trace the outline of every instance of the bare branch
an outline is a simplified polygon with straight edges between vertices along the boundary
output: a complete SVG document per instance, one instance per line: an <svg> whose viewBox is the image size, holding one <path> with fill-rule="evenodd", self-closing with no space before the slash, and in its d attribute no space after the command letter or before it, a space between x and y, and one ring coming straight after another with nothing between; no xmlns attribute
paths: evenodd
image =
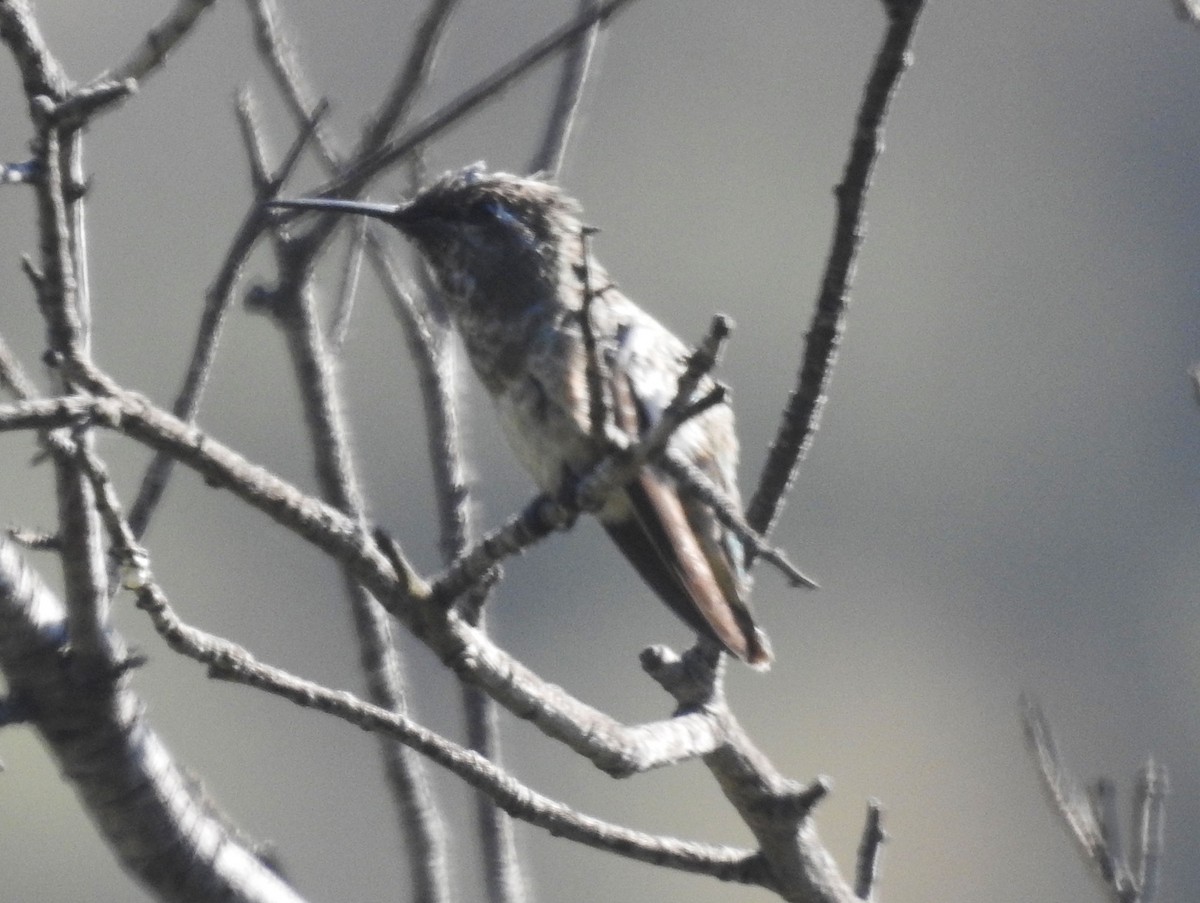
<svg viewBox="0 0 1200 903"><path fill-rule="evenodd" d="M574 39L563 59L562 73L541 145L530 164L530 172L543 174L548 179L555 179L561 171L571 133L587 79L600 27L598 23ZM586 15L597 7L599 0L580 0L580 15Z"/></svg>
<svg viewBox="0 0 1200 903"><path fill-rule="evenodd" d="M255 108L252 95L248 87L242 87L237 93L235 103L235 113L256 196L261 197L267 192L271 179L261 128Z"/></svg>
<svg viewBox="0 0 1200 903"><path fill-rule="evenodd" d="M1162 846L1163 801L1166 789L1166 773L1151 760L1143 771L1135 794L1134 829L1135 845L1132 862L1127 861L1118 844L1112 783L1102 779L1096 783L1089 796L1082 794L1073 778L1062 763L1045 717L1040 708L1026 697L1022 697L1022 718L1028 743L1038 763L1052 806L1076 839L1086 860L1094 866L1097 874L1116 903L1147 903L1156 896L1159 862Z"/></svg>
<svg viewBox="0 0 1200 903"><path fill-rule="evenodd" d="M1091 807L1093 819L1099 830L1098 859L1102 876L1111 883L1118 874L1123 860L1120 845L1120 834L1116 819L1115 790L1112 780L1102 777L1092 783L1088 788L1088 800Z"/></svg>
<svg viewBox="0 0 1200 903"><path fill-rule="evenodd" d="M314 118L314 112L318 104L318 97L309 85L295 59L294 53L279 25L279 11L274 0L248 0L247 4L254 24L255 43L289 108L295 120L300 123L311 122ZM314 133L321 148L330 148L332 139L318 121Z"/></svg>
<svg viewBox="0 0 1200 903"><path fill-rule="evenodd" d="M870 800L868 804L867 815L858 851L856 871L855 894L860 900L871 900L877 881L883 844L888 839L882 827L882 808L877 800Z"/></svg>
<svg viewBox="0 0 1200 903"><path fill-rule="evenodd" d="M585 360L585 371L588 396L589 427L592 438L600 442L604 441L609 425L609 413L604 391L605 377L604 363L598 350L592 316L592 308L598 293L591 284L591 265L590 238L596 229L584 226L580 231L581 257L580 272L583 291L579 320Z"/></svg>
<svg viewBox="0 0 1200 903"><path fill-rule="evenodd" d="M0 4L0 40L6 44L13 55L21 75L23 89L35 122L40 114L36 98L45 97L58 101L65 96L69 82L59 63L51 55L34 17L28 0L3 0Z"/></svg>
<svg viewBox="0 0 1200 903"><path fill-rule="evenodd" d="M377 151L391 133L405 121L427 81L448 22L460 0L430 0L423 18L415 30L410 51L378 110L366 125L351 159L359 160Z"/></svg>
<svg viewBox="0 0 1200 903"><path fill-rule="evenodd" d="M1036 761L1046 790L1053 807L1064 821L1088 858L1094 861L1102 854L1102 835L1090 805L1073 777L1063 765L1048 722L1041 708L1029 697L1023 696L1021 700L1021 715L1027 744Z"/></svg>
<svg viewBox="0 0 1200 903"><path fill-rule="evenodd" d="M274 305L275 319L285 333L305 411L322 496L358 523L365 526L365 510L339 402L333 364L323 341L308 280L309 269L299 260L291 272L285 274L287 289L285 303ZM381 737L388 777L408 842L405 846L419 899L434 903L451 899L445 831L424 766L412 751ZM402 661L393 640L387 613L348 569L344 569L346 588L356 627L360 656L372 702L392 712L406 709Z"/></svg>
<svg viewBox="0 0 1200 903"><path fill-rule="evenodd" d="M195 26L201 14L214 4L215 0L178 0L174 9L149 31L143 41L122 64L100 76L97 81L123 82L130 79L140 82L163 65L169 53L185 39Z"/></svg>
<svg viewBox="0 0 1200 903"><path fill-rule="evenodd" d="M594 9L578 17L497 70L490 76L458 96L440 109L385 145L376 153L333 181L322 190L321 195L352 195L363 187L378 173L488 101L493 99L520 77L526 74L560 49L597 24L604 24L630 4L631 0L607 0Z"/></svg>
<svg viewBox="0 0 1200 903"><path fill-rule="evenodd" d="M1157 897L1162 853L1164 841L1165 800L1169 787L1168 775L1165 767L1149 759L1139 775L1134 798L1135 856L1131 869L1140 892L1139 903L1154 903Z"/></svg>
<svg viewBox="0 0 1200 903"><path fill-rule="evenodd" d="M330 714L363 729L383 733L398 740L489 795L509 814L563 837L636 860L740 882L772 887L771 877L758 856L750 851L655 836L617 826L579 813L565 805L531 790L478 753L456 744L400 714L357 699L347 692L331 690L256 660L245 648L190 626L180 620L152 579L138 590L138 605L149 613L157 629L172 648L208 666L213 677L261 689L300 705Z"/></svg>
<svg viewBox="0 0 1200 903"><path fill-rule="evenodd" d="M747 509L746 521L762 535L769 535L800 463L814 437L843 331L857 254L864 235L863 214L874 165L882 149L882 126L900 78L910 63L910 48L922 0L894 0L886 5L890 22L866 84L842 181L836 188L837 212L832 242L799 373L756 490Z"/></svg>
<svg viewBox="0 0 1200 903"><path fill-rule="evenodd" d="M174 762L173 758L143 718L144 704L127 686L117 659L113 660L107 680L99 680L94 672L81 682L72 669L63 667L62 644L67 632L62 604L7 542L0 541L0 665L10 688L37 717L34 724L74 786L97 827L129 872L162 897L235 901L239 903L300 903L300 899L277 873L265 864Z"/></svg>
<svg viewBox="0 0 1200 903"><path fill-rule="evenodd" d="M213 365L221 329L244 265L268 221L261 203L263 198L256 195L233 239L216 277L205 293L205 303L184 382L172 406L173 415L188 423L194 420ZM145 473L130 513L130 521L137 535L143 535L170 478L174 459L161 452L153 458ZM276 173L261 189L272 195L288 177L297 163L304 144L309 141L326 107L319 104L306 128L297 137Z"/></svg>
<svg viewBox="0 0 1200 903"><path fill-rule="evenodd" d="M0 336L0 385L17 400L27 400L39 394L37 389L27 376L15 355L7 343Z"/></svg>
<svg viewBox="0 0 1200 903"><path fill-rule="evenodd" d="M348 333L350 321L357 295L367 237L366 232L369 221L364 217L359 217L351 224L350 235L341 271L340 283L329 329L331 350L335 355L340 353Z"/></svg>
<svg viewBox="0 0 1200 903"><path fill-rule="evenodd" d="M137 83L132 77L120 81L110 80L99 80L72 92L53 109L52 121L55 126L65 129L78 129L99 113L118 104L137 92Z"/></svg>

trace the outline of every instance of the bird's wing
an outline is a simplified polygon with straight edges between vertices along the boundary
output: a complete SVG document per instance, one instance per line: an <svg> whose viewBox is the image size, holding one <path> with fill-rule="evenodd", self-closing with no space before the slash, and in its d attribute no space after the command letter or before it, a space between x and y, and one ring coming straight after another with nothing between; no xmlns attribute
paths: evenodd
<svg viewBox="0 0 1200 903"><path fill-rule="evenodd" d="M646 581L683 620L699 632L718 640L726 649L752 665L766 667L772 659L765 633L758 629L742 596L748 582L742 576L740 542L726 533L706 505L682 496L673 480L649 466L625 489L632 517L604 519L606 530ZM631 436L643 434L669 404L683 366L684 347L667 330L648 318L628 324L621 332L616 357L608 373L614 426ZM736 445L730 411L726 407L701 416L705 419L683 425L672 444L736 500Z"/></svg>

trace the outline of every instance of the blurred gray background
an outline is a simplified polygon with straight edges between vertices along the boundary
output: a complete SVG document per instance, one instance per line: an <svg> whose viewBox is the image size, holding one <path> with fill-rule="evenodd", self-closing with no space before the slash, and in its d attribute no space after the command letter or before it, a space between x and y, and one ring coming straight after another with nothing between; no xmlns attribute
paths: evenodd
<svg viewBox="0 0 1200 903"><path fill-rule="evenodd" d="M1112 775L1123 795L1149 753L1171 768L1163 900L1191 899L1200 885L1200 703L1200 412L1185 369L1199 359L1200 32L1176 21L1166 0L930 3L886 132L847 332L823 425L775 537L825 588L801 595L760 571L755 602L779 655L769 676L732 668L729 691L746 727L787 775L836 781L817 824L844 868L851 867L867 796L883 800L889 834L880 893L892 903L1100 899L1042 796L1021 740L1016 700L1023 689L1042 698L1068 758L1082 776ZM794 373L829 239L832 203L864 77L883 29L879 3L640 1L606 34L562 181L602 229L596 250L625 290L691 339L719 309L739 323L722 374L736 392L745 487L753 486ZM122 381L167 405L175 393L207 286L247 205L247 175L230 105L236 87L252 84L280 151L292 136L256 59L241 4L221 3L142 93L88 136L96 358ZM253 835L274 841L300 890L313 901L407 899L404 868L370 736L247 689L207 682L201 668L173 656L123 596L116 618L149 661L135 681L167 743ZM157 575L187 619L245 644L264 659L342 688L361 686L336 572L317 553L189 474L178 475L148 539ZM513 562L488 617L502 643L550 678L626 721L665 715L669 701L636 667L642 645L687 642L686 631L653 599L592 523ZM371 287L360 300L341 372L372 512L427 570L437 568L428 468L412 371L386 305ZM0 732L0 871L6 900L142 900L102 845L32 732ZM506 761L536 788L597 815L649 830L742 845L750 841L700 764L615 782L506 718ZM237 309L228 324L201 425L248 456L311 489L310 459L280 338L268 322ZM391 76L420 4L297 2L286 7L298 48L337 126L353 134ZM537 900L768 900L766 893L634 864L519 827ZM574 0L466 3L447 36L426 112L574 14ZM120 61L170 4L42 1L36 9L50 44L80 81ZM428 161L435 172L483 158L496 169L525 166L558 70L551 66L435 145ZM44 345L18 253L37 250L30 192L13 186L0 193L0 266L6 286L0 329L32 369ZM465 368L466 419L482 523L492 525L530 496ZM53 509L48 468L29 469L30 437L3 434L0 510L6 523L48 526ZM422 649L409 649L414 710L428 724L460 737L456 687ZM435 775L464 864L455 874L462 900L480 899L466 796L456 781ZM0 68L1 157L23 160L30 135L14 68ZM147 457L138 446L108 435L101 444L127 501ZM404 193L398 176L371 190L382 201ZM300 193L320 180L309 168L288 192ZM47 578L58 580L53 559L34 556ZM263 255L249 277L270 278Z"/></svg>

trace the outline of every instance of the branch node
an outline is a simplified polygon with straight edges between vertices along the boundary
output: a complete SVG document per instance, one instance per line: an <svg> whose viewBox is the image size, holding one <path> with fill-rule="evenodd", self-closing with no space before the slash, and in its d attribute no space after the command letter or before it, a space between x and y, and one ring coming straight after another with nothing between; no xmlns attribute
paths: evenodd
<svg viewBox="0 0 1200 903"><path fill-rule="evenodd" d="M640 663L645 672L676 699L681 710L708 707L722 702L719 677L723 668L721 656L713 654L716 648L710 644L699 642L681 656L665 645L653 645L643 650L640 655Z"/></svg>

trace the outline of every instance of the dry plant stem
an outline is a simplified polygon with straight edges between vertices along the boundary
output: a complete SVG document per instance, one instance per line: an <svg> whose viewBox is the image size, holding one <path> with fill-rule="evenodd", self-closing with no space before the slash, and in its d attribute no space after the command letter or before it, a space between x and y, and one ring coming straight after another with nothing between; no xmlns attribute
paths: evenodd
<svg viewBox="0 0 1200 903"><path fill-rule="evenodd" d="M441 527L441 546L448 562L464 551L470 534L467 491L456 419L456 403L450 383L452 376L447 338L403 291L384 244L376 239L369 242L373 263L391 297L400 299L401 317L411 358L416 362L420 377ZM351 159L359 160L376 150L405 116L427 79L438 43L456 2L433 1L415 35L412 48L377 114L369 122ZM510 821L482 792L477 797L478 820L487 876L486 890L492 903L518 903L525 895ZM306 116L313 98L297 60L285 47L277 14L270 0L252 0L259 46L295 116ZM473 748L498 762L500 751L497 720L492 703L473 685L463 683L462 694L468 737ZM335 173L343 167L328 137L319 134L317 143L328 167ZM344 290L334 323L348 320L352 290ZM478 624L482 611L482 593L478 593L469 620ZM319 249L318 242L309 242L308 255L313 260ZM357 246L350 252L357 258Z"/></svg>
<svg viewBox="0 0 1200 903"><path fill-rule="evenodd" d="M248 87L242 87L237 93L235 103L235 114L251 175L251 182L255 189L256 196L262 196L271 180L271 176L265 150L262 132L253 97Z"/></svg>
<svg viewBox="0 0 1200 903"><path fill-rule="evenodd" d="M222 326L243 268L268 220L264 216L260 197L256 194L234 237L218 272L205 294L205 303L184 382L173 404L172 411L176 417L190 423L198 412L202 395L213 366ZM129 515L129 520L138 536L142 536L170 478L174 461L168 454L157 454L147 468ZM318 105L313 118L309 120L289 151L275 176L262 189L271 193L286 179L299 160L301 149L310 137L325 107ZM252 141L252 131L242 133Z"/></svg>
<svg viewBox="0 0 1200 903"><path fill-rule="evenodd" d="M319 500L307 496L266 469L250 463L229 448L138 397L101 382L113 393L105 398L73 396L0 405L0 431L53 428L86 422L117 431L150 447L163 450L204 477L210 485L226 488L250 505L353 569L355 577L464 678L484 687L502 705L610 773L625 776L703 755L721 741L717 727L705 712L691 712L649 725L626 726L573 698L560 687L543 681L452 611L446 612L424 578L409 569L397 574L390 559L362 535L357 523Z"/></svg>
<svg viewBox="0 0 1200 903"><path fill-rule="evenodd" d="M193 901L227 900L233 903L299 903L300 898L213 814L211 802L198 796L196 784L174 765L172 756L143 718L144 705L113 669L108 680L78 681L62 655L66 626L62 603L27 566L10 543L0 541L0 662L12 696L20 700L96 824L127 869L162 899Z"/></svg>
<svg viewBox="0 0 1200 903"><path fill-rule="evenodd" d="M546 179L556 179L560 173L565 158L566 150L587 79L600 27L597 23L574 39L564 57L562 71L554 103L547 121L546 131L540 147L530 163L529 172L543 174ZM597 7L599 0L580 0L579 15L586 15Z"/></svg>
<svg viewBox="0 0 1200 903"><path fill-rule="evenodd" d="M1135 794L1135 844L1132 868L1137 884L1141 889L1141 903L1152 903L1157 897L1160 867L1164 838L1164 814L1165 798L1168 791L1168 779L1166 769L1150 758L1140 774Z"/></svg>
<svg viewBox="0 0 1200 903"><path fill-rule="evenodd" d="M319 485L324 498L359 524L365 526L365 513L340 407L333 364L323 342L310 288L304 280L306 268L293 266L273 309L286 337L302 399L314 454ZM432 788L414 751L383 735L380 739L388 778L402 822L407 852L417 898L432 903L451 900L445 828L433 798ZM389 615L349 571L344 571L347 593L355 623L361 661L371 701L390 712L406 710L402 664L391 634Z"/></svg>
<svg viewBox="0 0 1200 903"><path fill-rule="evenodd" d="M106 80L120 82L130 79L140 81L163 66L169 53L187 37L195 26L201 14L214 4L215 0L178 0L175 6L146 36L123 63L100 77Z"/></svg>
<svg viewBox="0 0 1200 903"><path fill-rule="evenodd" d="M444 333L435 336L428 319L410 298L404 297L402 321L409 349L421 375L421 383L441 526L441 543L448 562L462 552L469 535L467 496L455 414L455 400L449 382L452 375ZM415 36L411 50L382 106L366 127L354 155L355 160L376 150L406 113L426 81L444 26L456 3L433 0ZM516 903L525 897L512 828L506 815L495 807L491 799L480 793L477 797L478 819L487 877L486 889L493 903ZM314 99L297 59L286 47L278 14L271 0L251 0L258 46L296 118L308 117ZM472 747L498 762L499 746L496 717L491 702L473 685L463 684L462 691L467 731ZM405 296L384 245L376 240L370 243L372 260L391 296ZM353 264L343 279L344 287L335 316L335 328L342 333L349 314L357 266ZM330 135L316 134L316 144L328 168L335 173L343 167ZM432 861L445 863L444 841L440 830L429 835L423 846L440 848ZM303 271L305 261L314 259L320 247L311 242L304 249L298 248L295 272ZM364 221L352 242L351 257L359 259L362 240L366 237ZM422 884L441 884L440 893L449 894L443 865L439 874L434 874ZM429 814L423 817L434 828L428 800L420 804ZM420 774L413 768L414 783Z"/></svg>
<svg viewBox="0 0 1200 903"><path fill-rule="evenodd" d="M1161 855L1163 810L1167 779L1165 771L1151 760L1140 777L1135 803L1133 838L1135 845L1130 862L1122 853L1117 842L1116 820L1111 784L1103 780L1089 793L1084 792L1064 764L1054 741L1048 721L1039 706L1027 697L1022 697L1021 713L1027 743L1037 765L1051 806L1077 842L1086 862L1090 864L1115 903L1151 903L1157 892L1159 859Z"/></svg>
<svg viewBox="0 0 1200 903"><path fill-rule="evenodd" d="M312 112L317 105L318 99L301 72L294 64L293 52L282 34L278 24L279 12L274 0L248 0L247 6L253 20L255 44L289 107L294 119L302 123L312 119ZM330 148L332 138L319 124L314 133L317 145L322 148Z"/></svg>
<svg viewBox="0 0 1200 903"><path fill-rule="evenodd" d="M366 217L358 217L350 226L350 236L342 269L339 287L328 331L332 353L339 355L343 348L348 333L355 302L357 298L365 250L368 221Z"/></svg>
<svg viewBox="0 0 1200 903"><path fill-rule="evenodd" d="M871 900L877 881L883 844L887 838L882 828L882 808L878 801L872 799L868 804L868 812L858 850L856 868L855 895L862 900Z"/></svg>
<svg viewBox="0 0 1200 903"><path fill-rule="evenodd" d="M357 525L332 509L302 495L283 482L191 428L125 394L83 405L79 396L0 406L0 428L42 428L93 418L96 425L118 428L141 441L168 447L190 466L228 486L244 499L353 566L356 574L382 599L408 602L395 608L442 659L464 677L485 687L503 705L613 774L627 774L701 755L758 839L765 864L739 854L715 867L707 853L702 871L741 881L748 870L768 869L763 885L775 888L785 899L800 901L842 901L852 899L831 858L820 845L808 814L814 796L811 789L782 778L755 748L724 706L703 706L654 724L626 726L570 697L562 688L544 682L464 621L431 605L427 586L413 574L396 587L390 562L373 547L363 547ZM350 697L293 679L271 686L272 691L325 711L355 713L360 726L401 730L406 720L373 706L348 706ZM660 863L671 853L656 846L652 854L626 851L635 832L623 832L606 847ZM424 745L431 737L412 733L404 740L449 768L462 761ZM237 657L237 679L261 687L265 672L257 666L250 669ZM230 664L225 648L216 651L221 670ZM481 768L494 766L477 756L469 760ZM173 643L176 631L167 624L164 635ZM560 833L576 837L577 827Z"/></svg>
<svg viewBox="0 0 1200 903"><path fill-rule="evenodd" d="M910 63L909 51L922 0L894 0L883 3L889 15L889 24L864 91L842 180L835 190L837 210L833 236L816 308L805 342L803 360L757 488L747 509L746 521L759 533L767 536L774 525L787 492L817 428L845 322L857 254L864 235L863 212L874 165L882 149L882 127L899 79Z"/></svg>
<svg viewBox="0 0 1200 903"><path fill-rule="evenodd" d="M262 689L303 706L331 714L363 729L383 733L396 738L476 788L488 792L505 811L555 835L641 861L728 880L770 886L770 879L754 852L651 835L617 826L579 813L524 786L481 755L456 744L427 729L403 715L359 700L347 692L332 690L257 661L245 649L180 622L157 586L151 583L139 590L139 605L150 613L158 630L175 650L208 665L212 677Z"/></svg>
<svg viewBox="0 0 1200 903"><path fill-rule="evenodd" d="M0 384L15 400L26 400L39 394L37 388L29 379L19 361L6 341L0 336Z"/></svg>
<svg viewBox="0 0 1200 903"><path fill-rule="evenodd" d="M604 363L598 350L592 318L592 306L598 294L591 282L590 255L590 238L595 230L586 226L581 229L580 236L582 262L580 266L583 295L579 315L580 327L585 359L585 370L589 412L589 428L592 438L601 443L607 434L609 416L604 390L605 378Z"/></svg>
<svg viewBox="0 0 1200 903"><path fill-rule="evenodd" d="M384 143L394 130L405 122L417 98L427 84L447 23L459 4L459 0L430 0L423 17L414 32L411 47L399 72L375 115L369 120L351 157L355 160L362 159L373 153Z"/></svg>
<svg viewBox="0 0 1200 903"><path fill-rule="evenodd" d="M416 367L424 406L427 440L439 517L441 550L446 561L451 563L466 551L472 533L468 493L453 380L454 372L447 332L404 290L381 238L376 231L368 227L368 247L386 293L403 328L410 358ZM476 798L477 816L485 862L486 890L492 903L513 903L526 897L511 822L482 792ZM497 715L491 700L475 684L463 683L461 692L469 746L498 765L501 753ZM483 630L482 615L486 591L472 591L460 598L457 610L468 623Z"/></svg>
<svg viewBox="0 0 1200 903"><path fill-rule="evenodd" d="M379 172L401 159L439 133L485 103L498 97L502 91L563 47L597 24L604 24L630 4L633 0L608 0L564 26L497 70L490 76L461 94L437 111L411 127L402 135L388 142L376 153L332 181L321 193L326 196L349 196L357 193Z"/></svg>
<svg viewBox="0 0 1200 903"><path fill-rule="evenodd" d="M30 109L39 131L37 145L43 177L36 187L42 275L38 283L38 304L47 328L47 346L60 365L69 365L87 352L86 292L81 292L75 250L83 247L82 216L75 217L67 200L67 176L73 169L71 161L78 153L79 131L62 132L53 122L57 101L48 93L40 93L30 97ZM109 652L103 554L91 487L70 455L53 454L58 508L58 528L71 644L80 669L103 668ZM61 94L61 84L37 83L43 73L55 72L59 83L64 79L33 32L22 34L30 46L41 48L23 58L22 67L27 89L43 89ZM74 390L68 375L60 370L59 377L64 391ZM10 31L3 36L11 45L17 36ZM90 442L84 430L75 441Z"/></svg>
<svg viewBox="0 0 1200 903"><path fill-rule="evenodd" d="M102 464L94 456L81 455L99 498L117 555L135 570L130 584L138 595L138 606L149 613L158 631L173 649L209 666L210 676L259 688L302 705L332 714L364 729L392 736L493 797L506 811L560 836L636 859L688 871L712 875L727 880L771 885L760 859L751 852L648 835L585 816L522 785L480 754L463 748L425 728L401 714L357 699L349 693L334 691L259 662L243 647L189 626L178 617L153 578L147 557L124 518Z"/></svg>

